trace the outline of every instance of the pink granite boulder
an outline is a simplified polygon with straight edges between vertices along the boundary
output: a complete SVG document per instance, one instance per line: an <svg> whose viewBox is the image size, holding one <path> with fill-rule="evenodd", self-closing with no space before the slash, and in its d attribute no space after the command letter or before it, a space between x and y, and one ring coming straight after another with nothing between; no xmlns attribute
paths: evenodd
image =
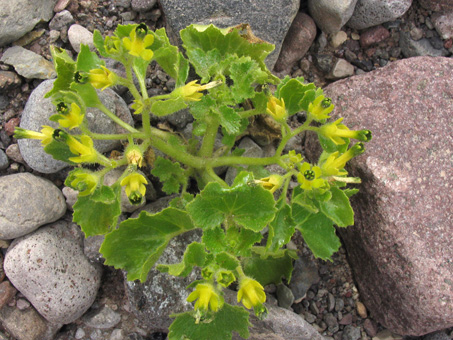
<svg viewBox="0 0 453 340"><path fill-rule="evenodd" d="M352 198L355 214L355 226L339 230L345 245L358 285L362 300L374 319L390 330L401 335L421 335L453 326L453 200L452 196L453 182L453 59L440 57L416 57L395 62L375 71L336 82L326 88L325 92L337 106L331 117L343 116L349 128L365 128L373 131L373 140L367 144L366 152L351 162L350 174L361 177L360 193ZM313 139L308 138L306 148L313 153Z"/></svg>

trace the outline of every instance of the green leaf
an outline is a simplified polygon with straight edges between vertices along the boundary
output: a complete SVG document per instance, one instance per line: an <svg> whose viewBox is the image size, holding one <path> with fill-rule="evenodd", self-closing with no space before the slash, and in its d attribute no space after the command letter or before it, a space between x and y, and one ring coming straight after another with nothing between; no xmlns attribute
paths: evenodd
<svg viewBox="0 0 453 340"><path fill-rule="evenodd" d="M95 52L91 52L88 46L89 45L81 44L80 49L80 51L78 55L76 65L77 71L85 72L89 72L90 70L99 68L101 64L103 67L106 63L102 61L101 61Z"/></svg>
<svg viewBox="0 0 453 340"><path fill-rule="evenodd" d="M226 234L230 251L238 256L250 256L251 254L250 248L257 243L260 242L263 236L260 232L255 232L251 230L243 228L239 228L234 226L230 226L227 231Z"/></svg>
<svg viewBox="0 0 453 340"><path fill-rule="evenodd" d="M202 241L205 245L208 250L215 254L227 248L225 233L222 228L220 226L210 229L204 230L202 238Z"/></svg>
<svg viewBox="0 0 453 340"><path fill-rule="evenodd" d="M159 48L158 50L154 51L154 59L162 68L166 73L176 80L176 87L184 85L187 79L189 71L189 63L187 59L181 54L176 46L168 45L168 46Z"/></svg>
<svg viewBox="0 0 453 340"><path fill-rule="evenodd" d="M156 101L152 104L151 109L151 111L154 115L159 116L165 116L187 108L187 105L182 97L180 97L176 98Z"/></svg>
<svg viewBox="0 0 453 340"><path fill-rule="evenodd" d="M319 209L315 203L314 199L308 195L306 191L305 191L299 186L297 186L293 191L292 195L292 199L293 207L295 203L296 204L300 205L302 207L312 213L317 213Z"/></svg>
<svg viewBox="0 0 453 340"><path fill-rule="evenodd" d="M242 103L246 99L251 98L255 96L255 90L254 86L265 83L268 77L267 73L261 70L258 64L253 60L249 57L243 57L231 63L230 70L230 76L234 83L231 87L231 91L234 99L236 103Z"/></svg>
<svg viewBox="0 0 453 340"><path fill-rule="evenodd" d="M52 156L54 159L66 162L71 164L75 164L69 160L70 157L74 157L77 156L70 151L69 146L65 143L60 142L53 140L50 143L44 147L44 151Z"/></svg>
<svg viewBox="0 0 453 340"><path fill-rule="evenodd" d="M330 190L332 194L331 199L323 202L319 202L320 211L326 215L330 219L339 227L346 227L354 224L354 213L349 201L349 199L344 192L340 189L332 186Z"/></svg>
<svg viewBox="0 0 453 340"><path fill-rule="evenodd" d="M185 210L187 204L194 199L194 196L193 195L186 192L185 192L180 196L175 198L170 201L169 206L182 210Z"/></svg>
<svg viewBox="0 0 453 340"><path fill-rule="evenodd" d="M177 193L181 185L185 183L186 179L184 171L178 162L173 162L168 159L159 156L154 163L154 167L152 171L151 170L152 175L159 177L160 181L163 182L163 188L162 190L168 194Z"/></svg>
<svg viewBox="0 0 453 340"><path fill-rule="evenodd" d="M330 138L326 138L323 134L318 133L318 138L321 146L323 150L329 153L333 153L337 151L341 152L339 153L341 154L347 151L350 140L349 138L342 138L345 142L345 144L338 145L333 142Z"/></svg>
<svg viewBox="0 0 453 340"><path fill-rule="evenodd" d="M73 216L73 221L79 225L86 236L102 235L105 234L115 227L117 222L118 217L121 213L120 196L120 186L110 187L102 185L96 189L92 195L86 196L79 196L77 201L73 207L74 211Z"/></svg>
<svg viewBox="0 0 453 340"><path fill-rule="evenodd" d="M205 249L204 245L197 242L193 242L188 245L184 254L183 261L179 263L175 264L160 264L155 267L162 272L166 272L173 276L178 276L185 277L190 274L194 266L198 266L200 267L204 266L206 257Z"/></svg>
<svg viewBox="0 0 453 340"><path fill-rule="evenodd" d="M341 245L340 241L335 232L335 228L333 226L333 222L322 213L320 212L316 214L310 214L301 225L297 225L296 227L301 233L306 243L315 256L324 260L330 260L332 254L336 252Z"/></svg>
<svg viewBox="0 0 453 340"><path fill-rule="evenodd" d="M241 130L241 124L242 120L239 114L232 108L225 105L221 105L218 109L218 115L220 119L220 125L224 128L226 133L230 135L238 135Z"/></svg>
<svg viewBox="0 0 453 340"><path fill-rule="evenodd" d="M203 30L198 30L194 24L180 31L180 34L183 42L183 46L188 53L198 48L206 52L216 49L218 50L222 59L226 56L235 54L239 57L246 56L250 56L253 60L257 62L261 69L271 75L264 62L265 58L275 49L273 45L263 41L257 41L257 38L250 36L252 32L238 29L233 29L228 33L212 25ZM216 64L217 62L212 63Z"/></svg>
<svg viewBox="0 0 453 340"><path fill-rule="evenodd" d="M196 73L202 78L201 81L203 83L208 82L211 78L213 76L217 74L223 74L224 68L221 64L222 58L219 51L215 48L211 50L206 51L199 48L191 49L186 51L191 63L195 69Z"/></svg>
<svg viewBox="0 0 453 340"><path fill-rule="evenodd" d="M225 127L222 127L222 135L223 133L222 142L223 144L228 146L233 147L236 141L236 138L246 130L250 121L246 118L240 120L239 131L233 134L228 134Z"/></svg>
<svg viewBox="0 0 453 340"><path fill-rule="evenodd" d="M57 73L57 79L54 81L52 90L48 92L45 96L46 99L56 94L60 91L69 90L70 86L74 79L74 75L76 71L76 66L75 61L71 59L65 50L62 52L57 52L55 47L51 49L54 60L55 69Z"/></svg>
<svg viewBox="0 0 453 340"><path fill-rule="evenodd" d="M343 191L348 198L349 198L354 195L358 193L359 191L359 189L355 188L352 188L348 189L344 189Z"/></svg>
<svg viewBox="0 0 453 340"><path fill-rule="evenodd" d="M233 271L237 268L240 264L239 260L234 256L225 252L220 252L220 253L216 255L215 259L217 264L222 268Z"/></svg>
<svg viewBox="0 0 453 340"><path fill-rule="evenodd" d="M127 278L130 282L139 278L142 283L146 280L148 272L159 258L170 240L174 237L195 228L188 214L184 211L169 207L156 214L150 214L146 211L142 211L138 218L125 220L121 223L119 228L106 235L105 239L100 250L106 260L104 264L113 266L118 269L124 269L128 272Z"/></svg>
<svg viewBox="0 0 453 340"><path fill-rule="evenodd" d="M96 89L89 83L84 84L80 84L75 82L72 82L71 86L71 90L76 91L83 99L87 107L97 107L97 106L102 104L98 96Z"/></svg>
<svg viewBox="0 0 453 340"><path fill-rule="evenodd" d="M105 49L104 43L105 41L99 30L95 29L93 33L93 43L96 48L101 56L108 58L110 55Z"/></svg>
<svg viewBox="0 0 453 340"><path fill-rule="evenodd" d="M291 209L289 205L284 203L277 212L275 217L273 221L269 224L269 233L266 248L269 251L274 252L281 248L289 242L295 230L295 224L291 217Z"/></svg>
<svg viewBox="0 0 453 340"><path fill-rule="evenodd" d="M117 36L121 39L125 37L129 37L130 34L132 30L133 30L139 25L137 24L130 24L126 25L118 25L114 33Z"/></svg>
<svg viewBox="0 0 453 340"><path fill-rule="evenodd" d="M249 338L249 314L243 307L232 306L228 304L224 304L223 308L214 314L209 318L198 323L193 311L174 315L170 315L176 318L169 328L168 340L232 340L232 332L237 332L243 338Z"/></svg>
<svg viewBox="0 0 453 340"><path fill-rule="evenodd" d="M300 111L308 109L308 105L312 100L307 103L307 100L313 97L314 98L316 86L312 83L308 84L303 84L300 80L296 79L289 79L284 85L280 87L279 96L284 100L285 106L289 115L292 115ZM304 97L306 92L311 94Z"/></svg>
<svg viewBox="0 0 453 340"><path fill-rule="evenodd" d="M252 257L244 258L242 263L245 274L254 278L264 286L272 283L277 284L281 283L284 276L288 283L291 279L293 268L292 261L298 258L295 251L287 249L281 249L275 252L265 252L264 247L256 247L252 249L254 253ZM263 259L263 255L267 255L267 257Z"/></svg>
<svg viewBox="0 0 453 340"><path fill-rule="evenodd" d="M253 175L246 173L242 173L237 176L232 188L222 188L220 184L215 182L209 183L197 197L192 202L188 204L187 209L193 219L195 224L204 230L218 226L227 219L234 218L235 223L243 227L257 232L261 230L273 219L275 211L273 195L269 191L264 189L260 186L253 185Z"/></svg>

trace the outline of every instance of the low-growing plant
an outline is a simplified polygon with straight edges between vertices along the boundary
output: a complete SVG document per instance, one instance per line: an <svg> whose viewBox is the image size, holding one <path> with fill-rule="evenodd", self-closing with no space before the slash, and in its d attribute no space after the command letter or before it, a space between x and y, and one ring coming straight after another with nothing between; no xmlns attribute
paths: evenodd
<svg viewBox="0 0 453 340"><path fill-rule="evenodd" d="M146 25L119 25L113 35L103 38L97 30L93 33L98 55L83 44L75 62L63 49L52 47L51 51L58 76L48 95L55 105L57 113L49 118L57 128L45 126L38 132L16 128L15 137L40 139L44 150L55 158L75 166L64 183L79 192L72 217L87 236L106 235L100 250L107 264L127 271L127 279L145 281L149 272L173 238L196 229L203 233L199 241L188 244L181 263L157 264L157 269L170 275L185 277L198 267L199 279L190 284L187 301L194 302L194 310L174 315L168 339L219 340L231 339L233 330L246 339L249 335L249 309L259 317L266 316L264 285L290 281L296 252L284 247L298 230L315 257L327 260L341 247L334 227L352 226L355 218L348 198L358 190L347 187L347 183L359 183L361 179L348 176L345 166L350 159L364 152L363 144L372 138L369 130L350 131L340 119L327 123L334 106L321 89L301 78L277 78L266 68L265 59L274 46L254 36L247 24L221 30L214 26L191 25L180 32L185 54L170 43L164 28L151 32ZM280 129L280 138L273 155L261 158L241 156L244 151L238 148L238 141L258 116L262 116ZM123 186L131 204L143 204L149 179L140 170L151 169L151 174L160 180L164 193L178 195L159 213L141 212L138 218L130 218L116 225L121 212L120 195ZM142 126L137 128L121 120L100 101L97 91L118 85L126 87L132 96L134 115L141 115ZM323 151L317 163L311 164L293 150L285 153L289 140L305 131L317 134ZM187 140L179 133L151 125L152 117L163 117L186 109L194 117L192 137ZM145 80L150 62L156 62L175 82L175 89L169 93L149 97ZM88 127L86 117L87 108L97 108L122 128L124 133L114 134L95 133ZM120 140L126 145L121 157L109 158L96 150L93 140ZM230 185L215 170L222 167L236 167L238 173ZM237 299L245 308L228 304L224 299L224 290L230 287L237 288ZM124 76L105 67L105 61L98 56L119 61L124 67ZM104 185L104 176L113 169L122 169L122 175L110 186ZM305 112L305 121L294 128L288 124L292 115ZM278 174L269 172L266 166L275 164L282 170ZM289 188L292 178L299 183L293 190ZM221 147L215 141L221 130ZM350 147L350 138L360 141ZM165 155L155 157L154 149Z"/></svg>

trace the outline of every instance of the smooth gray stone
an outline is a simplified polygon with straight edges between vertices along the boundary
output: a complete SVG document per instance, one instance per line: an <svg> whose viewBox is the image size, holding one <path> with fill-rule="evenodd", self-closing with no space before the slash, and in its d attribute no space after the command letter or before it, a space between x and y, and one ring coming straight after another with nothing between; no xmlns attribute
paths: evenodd
<svg viewBox="0 0 453 340"><path fill-rule="evenodd" d="M87 311L94 301L101 281L101 267L93 264L85 257L82 247L81 233L77 225L61 221L40 229L33 233L17 239L9 247L4 259L4 270L9 280L30 302L42 316L50 322L67 324L76 320Z"/></svg>
<svg viewBox="0 0 453 340"><path fill-rule="evenodd" d="M42 21L49 21L53 15L53 9L57 1L58 0L42 0L38 1L34 0L6 0L1 2L0 11L0 46L3 46L18 39L34 28L36 24Z"/></svg>
<svg viewBox="0 0 453 340"><path fill-rule="evenodd" d="M39 132L44 124L55 128L59 127L57 123L49 121L50 116L57 113L55 108L50 98L44 98L45 94L52 89L54 80L48 80L41 83L31 94L26 104L21 118L20 127ZM64 168L70 166L67 163L53 159L51 155L47 154L43 149L39 140L25 139L20 139L18 142L21 153L26 163L33 169L42 173L54 173L59 171ZM133 120L129 110L124 100L120 97L111 89L107 89L103 91L98 91L99 98L103 104L120 118L129 124L133 124ZM86 117L90 130L99 133L124 133L125 131L112 121L103 113L97 109L89 108L87 110ZM94 141L94 145L99 152L106 152L120 146L119 140L107 140L105 141ZM74 131L79 132L76 128Z"/></svg>
<svg viewBox="0 0 453 340"><path fill-rule="evenodd" d="M41 56L31 51L19 46L13 46L5 51L0 61L12 66L18 74L28 79L48 79L55 78L57 74L52 63Z"/></svg>
<svg viewBox="0 0 453 340"><path fill-rule="evenodd" d="M357 1L357 0L334 1L330 0L308 0L309 12L319 28L325 33L330 34L338 32L346 24L353 14Z"/></svg>
<svg viewBox="0 0 453 340"><path fill-rule="evenodd" d="M20 173L6 176L0 177L0 239L13 239L30 233L43 225L57 220L64 215L66 208L65 200L60 190L54 184L47 180L33 175L29 173Z"/></svg>
<svg viewBox="0 0 453 340"><path fill-rule="evenodd" d="M7 168L9 164L8 158L3 150L0 149L0 170L3 170Z"/></svg>

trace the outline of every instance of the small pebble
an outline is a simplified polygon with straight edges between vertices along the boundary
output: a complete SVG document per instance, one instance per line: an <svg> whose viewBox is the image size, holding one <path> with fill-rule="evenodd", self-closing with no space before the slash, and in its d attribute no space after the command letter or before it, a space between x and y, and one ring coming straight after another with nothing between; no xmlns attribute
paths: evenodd
<svg viewBox="0 0 453 340"><path fill-rule="evenodd" d="M28 308L29 306L30 308L30 303L26 300L21 298L16 301L16 305L19 310L24 310Z"/></svg>
<svg viewBox="0 0 453 340"><path fill-rule="evenodd" d="M85 331L81 328L78 328L75 334L75 338L79 340L79 339L83 339L85 335Z"/></svg>
<svg viewBox="0 0 453 340"><path fill-rule="evenodd" d="M365 306L362 302L358 301L357 300L356 305L357 312L361 318L366 319L367 317L367 311Z"/></svg>

